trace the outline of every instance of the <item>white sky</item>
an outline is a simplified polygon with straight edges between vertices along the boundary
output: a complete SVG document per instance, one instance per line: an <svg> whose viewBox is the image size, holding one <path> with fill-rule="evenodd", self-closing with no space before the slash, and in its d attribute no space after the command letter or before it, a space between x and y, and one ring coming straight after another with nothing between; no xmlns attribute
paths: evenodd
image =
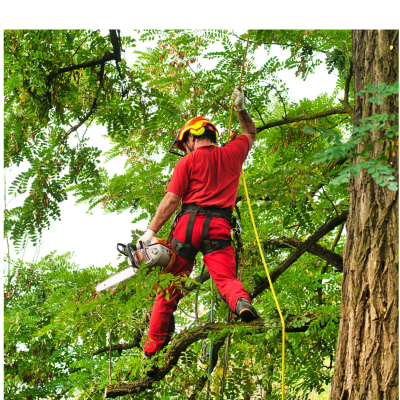
<svg viewBox="0 0 400 400"><path fill-rule="evenodd" d="M110 263L115 266L121 261L117 259L116 243L120 242L125 243L130 241L131 235L133 215L126 211L119 215L115 214L105 215L99 206L92 210L92 214L87 213L88 205L84 204L75 205L75 198L68 192L68 200L60 204L61 212L61 221L52 221L49 230L43 231L42 244L40 249L39 258L55 250L60 254L70 251L75 253L73 260L83 268L93 265L104 266ZM316 73L309 76L305 82L299 77L295 77L295 69L279 71L278 75L287 85L291 100L298 100L304 98L313 99L323 92L332 93L336 82L336 75L327 73L325 63L316 68ZM111 148L110 141L102 136L106 134L106 127L92 125L87 131L86 137L90 138L89 144L105 151ZM125 157L118 157L106 163L102 155L102 161L100 165L106 167L110 177L123 172ZM261 65L267 58L276 55L283 60L285 56L284 51L274 45L268 57L262 46L257 50L256 55L257 66ZM28 243L25 253L21 252L17 255L10 242L10 253L13 258L21 258L25 261L33 261L37 249ZM19 168L15 168L4 170L7 187L17 175L28 167L27 163ZM23 203L23 196L13 198L7 194L5 203L9 202L8 209ZM134 57L127 51L125 55L129 63L133 63ZM146 220L134 226L143 229L147 227ZM201 62L204 68L209 63L214 62L205 60ZM143 44L139 43L135 49L144 49ZM121 35L129 34L128 30L122 30ZM4 251L8 251L5 246Z"/></svg>

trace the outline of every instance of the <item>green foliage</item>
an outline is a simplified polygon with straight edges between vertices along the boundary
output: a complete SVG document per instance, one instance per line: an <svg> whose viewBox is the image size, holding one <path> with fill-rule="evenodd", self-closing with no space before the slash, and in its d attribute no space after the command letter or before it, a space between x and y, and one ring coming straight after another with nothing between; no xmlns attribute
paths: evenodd
<svg viewBox="0 0 400 400"><path fill-rule="evenodd" d="M68 31L50 30L8 30L4 35L5 92L4 123L4 167L19 166L24 160L29 162L29 169L21 173L11 185L11 192L16 191L25 195L24 205L19 211L19 218L11 227L11 237L17 247L23 246L28 235L35 245L43 229L49 226L51 220L60 218L59 203L67 198L65 188L72 183L87 183L99 179L97 164L100 152L97 148L89 147L84 137L85 133L66 128L83 124L85 115L103 111L113 102L121 103L121 96L125 88L115 67L107 63L102 77L100 65L89 68L82 68L63 73L57 73L59 68L83 63L102 58L106 54L113 50L110 40L98 31L72 30ZM122 39L122 46L134 46L133 40L128 37ZM127 63L123 59L119 66L124 75L127 71ZM88 118L87 125L91 123L93 118Z"/></svg>
<svg viewBox="0 0 400 400"><path fill-rule="evenodd" d="M77 371L74 367L75 360L85 357L85 350L81 343L81 339L74 332L73 318L70 317L64 321L67 328L62 333L48 328L51 323L62 316L62 309L68 309L72 310L75 306L74 295L78 301L90 282L97 277L101 277L105 275L99 268L81 271L76 265L70 263L71 255L58 256L52 253L36 264L10 261L11 265L5 278L4 319L4 373L5 381L4 394L6 399L31 399L44 398L51 395L64 394L69 391L73 392L73 385L69 378L70 374Z"/></svg>
<svg viewBox="0 0 400 400"><path fill-rule="evenodd" d="M344 167L331 183L336 184L349 181L351 175L357 177L363 168L372 176L381 187L387 186L389 190L398 191L398 184L395 180L395 169L386 163L387 157L383 151L376 155L370 156L377 144L377 141L380 145L385 137L389 142L387 147L390 149L396 136L398 136L398 114L374 114L368 117L359 120L357 125L353 126L353 133L346 142L342 142L340 133L334 129L328 130L320 125L315 129L308 127L304 128L304 133L309 133L316 134L316 131L320 132L319 138L332 144L322 153L315 155L315 162L322 162L338 160L340 158L361 157L361 161L356 163L352 162ZM367 84L367 89L358 93L358 95L367 94L376 94L375 97L369 97L367 102L382 104L382 100L387 97L393 95L398 95L399 91L399 85L398 82L392 85L381 83L376 87ZM384 130L384 135L378 139L371 140L372 132L374 132Z"/></svg>
<svg viewBox="0 0 400 400"><path fill-rule="evenodd" d="M329 75L336 69L338 70L340 76L344 76L349 72L351 60L346 54L344 50L339 48L336 48L331 51L327 53L326 60Z"/></svg>

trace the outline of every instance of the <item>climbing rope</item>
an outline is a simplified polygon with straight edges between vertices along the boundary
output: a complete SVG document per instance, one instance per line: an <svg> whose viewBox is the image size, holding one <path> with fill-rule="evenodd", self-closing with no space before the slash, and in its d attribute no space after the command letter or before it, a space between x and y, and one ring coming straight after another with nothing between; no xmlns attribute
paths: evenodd
<svg viewBox="0 0 400 400"><path fill-rule="evenodd" d="M207 393L206 400L209 400L210 388L210 378L212 371L212 358L213 342L214 341L210 340L209 359L208 372L207 389ZM214 311L213 292L213 280L210 276L211 288L211 299L210 303L211 313L211 322L214 322Z"/></svg>
<svg viewBox="0 0 400 400"><path fill-rule="evenodd" d="M202 283L203 275L205 267L205 266L204 262L203 265L200 276L199 281L199 283L197 287L195 301L195 316L197 322L198 320L198 300L199 296L200 284ZM195 264L196 266L196 262L195 260Z"/></svg>
<svg viewBox="0 0 400 400"><path fill-rule="evenodd" d="M285 358L285 325L277 297L276 296L265 260L263 251L260 242L253 214L248 192L247 186L243 169L242 170L242 179L250 214L255 235L262 260L267 276L268 280L273 296L280 318L282 326L282 390L282 394L281 398L284 399L284 380ZM241 87L242 79L243 75L248 46L251 30L249 30L248 34L246 47L244 55L240 79L239 86L239 90ZM230 120L228 134L228 143L231 135L232 118L234 106L234 101L232 101L231 110Z"/></svg>

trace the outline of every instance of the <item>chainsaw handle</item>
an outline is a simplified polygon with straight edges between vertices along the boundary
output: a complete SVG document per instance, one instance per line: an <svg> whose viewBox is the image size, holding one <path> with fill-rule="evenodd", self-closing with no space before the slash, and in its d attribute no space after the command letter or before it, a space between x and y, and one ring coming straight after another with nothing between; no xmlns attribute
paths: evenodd
<svg viewBox="0 0 400 400"><path fill-rule="evenodd" d="M126 249L128 253L128 257L129 257L132 263L132 265L136 265L135 264L132 254L131 249L132 248L135 253L137 250L136 246L134 244L130 243L129 242L126 246Z"/></svg>
<svg viewBox="0 0 400 400"><path fill-rule="evenodd" d="M119 243L118 242L117 247L118 252L119 252L123 255L127 257L129 256L127 252L126 251L127 246L125 244ZM120 248L121 246L123 249L122 251Z"/></svg>

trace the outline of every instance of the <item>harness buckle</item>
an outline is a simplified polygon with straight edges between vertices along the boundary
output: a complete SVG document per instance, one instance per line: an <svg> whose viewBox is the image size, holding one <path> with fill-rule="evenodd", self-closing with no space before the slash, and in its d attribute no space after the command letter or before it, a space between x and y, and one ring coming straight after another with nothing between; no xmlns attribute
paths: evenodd
<svg viewBox="0 0 400 400"><path fill-rule="evenodd" d="M239 221L235 216L236 227L233 229L235 233L237 233L241 234L242 232L241 226Z"/></svg>

